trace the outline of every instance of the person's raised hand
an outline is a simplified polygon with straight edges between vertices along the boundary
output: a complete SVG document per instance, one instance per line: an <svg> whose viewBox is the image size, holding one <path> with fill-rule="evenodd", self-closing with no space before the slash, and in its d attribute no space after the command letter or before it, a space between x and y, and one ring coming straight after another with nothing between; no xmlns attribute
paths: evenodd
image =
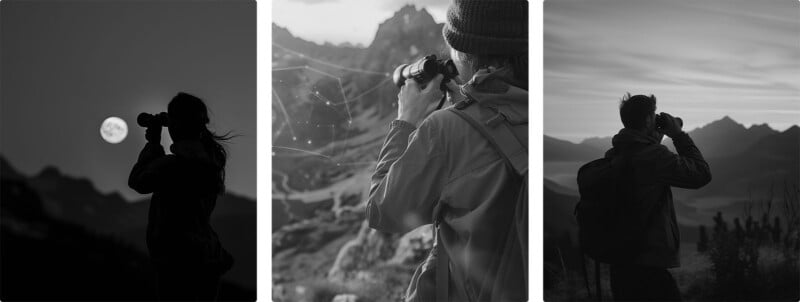
<svg viewBox="0 0 800 302"><path fill-rule="evenodd" d="M152 126L146 128L145 137L148 142L156 144L160 144L161 138L162 127L160 125L156 126Z"/></svg>
<svg viewBox="0 0 800 302"><path fill-rule="evenodd" d="M683 132L682 127L682 123L677 122L675 117L667 113L661 113L664 121L663 129L660 129L663 133L671 138Z"/></svg>
<svg viewBox="0 0 800 302"><path fill-rule="evenodd" d="M444 93L439 88L444 75L439 74L432 79L427 85L425 89L420 89L420 85L413 79L407 79L401 88L398 97L398 120L403 120L417 127L429 115L435 110Z"/></svg>

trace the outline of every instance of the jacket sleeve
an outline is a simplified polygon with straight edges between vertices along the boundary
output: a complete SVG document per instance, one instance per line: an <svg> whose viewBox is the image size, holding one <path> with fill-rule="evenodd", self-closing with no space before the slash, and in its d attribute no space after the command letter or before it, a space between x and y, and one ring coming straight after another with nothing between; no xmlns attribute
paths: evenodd
<svg viewBox="0 0 800 302"><path fill-rule="evenodd" d="M165 155L165 151L161 145L148 142L140 154L137 161L132 170L129 176L128 183L129 187L141 194L148 194L158 190L162 186L169 177L167 174L169 170L168 168L170 161L169 157Z"/></svg>
<svg viewBox="0 0 800 302"><path fill-rule="evenodd" d="M690 189L697 189L707 184L711 181L711 175L709 166L703 157L700 151L695 145L687 133L682 133L672 138L676 150L679 154L675 154L663 147L660 149L658 157L655 164L657 181L668 184L671 186Z"/></svg>
<svg viewBox="0 0 800 302"><path fill-rule="evenodd" d="M446 180L442 145L429 117L415 130L413 125L403 121L396 120L392 122L389 132L379 155L378 164L372 177L369 197L366 210L366 214L370 227L384 232L403 233L422 225L432 223L432 213Z"/></svg>

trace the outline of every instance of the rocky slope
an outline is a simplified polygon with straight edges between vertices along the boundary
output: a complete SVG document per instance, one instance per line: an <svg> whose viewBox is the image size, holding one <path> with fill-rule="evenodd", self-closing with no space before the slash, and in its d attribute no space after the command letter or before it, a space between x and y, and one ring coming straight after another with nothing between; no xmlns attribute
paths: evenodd
<svg viewBox="0 0 800 302"><path fill-rule="evenodd" d="M423 9L405 6L380 25L373 42L366 48L314 44L295 37L285 29L273 26L273 40L278 46L273 47L273 166L273 267L274 299L280 301L331 301L336 295L351 293L366 301L396 300L403 294L414 268L430 247L431 239L430 227L423 227L408 234L384 234L371 229L364 222L364 202L368 193L369 179L389 123L396 113L396 97L398 90L388 78L396 65L412 62L427 54L445 55L440 25Z"/></svg>

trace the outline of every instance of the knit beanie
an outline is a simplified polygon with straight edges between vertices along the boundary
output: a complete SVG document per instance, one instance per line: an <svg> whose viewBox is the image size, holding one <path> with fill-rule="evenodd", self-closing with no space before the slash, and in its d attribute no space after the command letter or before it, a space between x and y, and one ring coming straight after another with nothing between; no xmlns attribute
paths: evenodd
<svg viewBox="0 0 800 302"><path fill-rule="evenodd" d="M528 1L524 0L452 0L447 12L447 21L443 29L443 36L450 47L463 53L476 54L519 54L528 52Z"/></svg>

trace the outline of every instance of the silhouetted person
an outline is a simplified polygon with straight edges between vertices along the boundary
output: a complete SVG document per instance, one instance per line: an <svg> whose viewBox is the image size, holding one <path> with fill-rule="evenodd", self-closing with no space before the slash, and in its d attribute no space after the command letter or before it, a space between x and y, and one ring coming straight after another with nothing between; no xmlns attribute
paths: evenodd
<svg viewBox="0 0 800 302"><path fill-rule="evenodd" d="M656 120L656 97L640 95L632 96L627 94L621 101L620 114L624 127L612 140L613 147L606 153L606 157L628 156L633 170L633 195L630 203L635 209L630 212L641 213L640 217L630 218L645 220L641 224L644 229L640 247L625 247L630 250L635 249L635 254L623 263L610 265L610 279L613 296L617 300L652 301L681 301L680 292L674 279L667 269L680 266L679 250L680 244L680 236L670 187L697 189L707 184L711 179L709 166L687 133L682 130L682 122L668 114L662 112L663 124L659 129ZM677 154L673 153L660 143L664 134L672 138Z"/></svg>
<svg viewBox="0 0 800 302"><path fill-rule="evenodd" d="M455 0L450 3L443 32L444 39L451 49L451 57L458 69L460 86L453 80L446 83L451 103L462 104L433 112L443 93L439 88L443 78L440 73L423 87L412 79L407 79L398 96L398 117L390 124L390 129L379 155L377 167L373 175L366 212L370 227L385 232L404 233L420 226L438 221L438 236L442 242L437 246L436 275L447 269L446 276L435 281L436 300L461 301L526 301L525 260L526 256L514 240L506 240L517 233L513 226L517 198L523 190L522 178L480 130L453 110L469 110L496 105L499 127L506 127L505 123L527 124L528 98L527 1L473 1ZM422 265L415 273L406 294L406 301L430 301L430 284L424 276L427 265ZM523 136L509 139L527 142L527 133ZM527 161L526 148L523 153Z"/></svg>
<svg viewBox="0 0 800 302"><path fill-rule="evenodd" d="M209 121L206 105L199 98L185 93L180 93L169 102L166 121L161 124L156 122L147 127L146 136L147 142L131 172L129 179L129 187L142 194L153 193L148 214L147 243L150 256L157 273L157 292L159 300L216 300L221 275L232 267L233 260L229 253L223 249L217 236L210 224L210 216L215 207L217 196L224 192L225 167L227 153L219 142L228 138L223 136L217 136L206 128ZM160 144L161 128L165 124L174 143L170 146L171 155L166 155L164 149Z"/></svg>

